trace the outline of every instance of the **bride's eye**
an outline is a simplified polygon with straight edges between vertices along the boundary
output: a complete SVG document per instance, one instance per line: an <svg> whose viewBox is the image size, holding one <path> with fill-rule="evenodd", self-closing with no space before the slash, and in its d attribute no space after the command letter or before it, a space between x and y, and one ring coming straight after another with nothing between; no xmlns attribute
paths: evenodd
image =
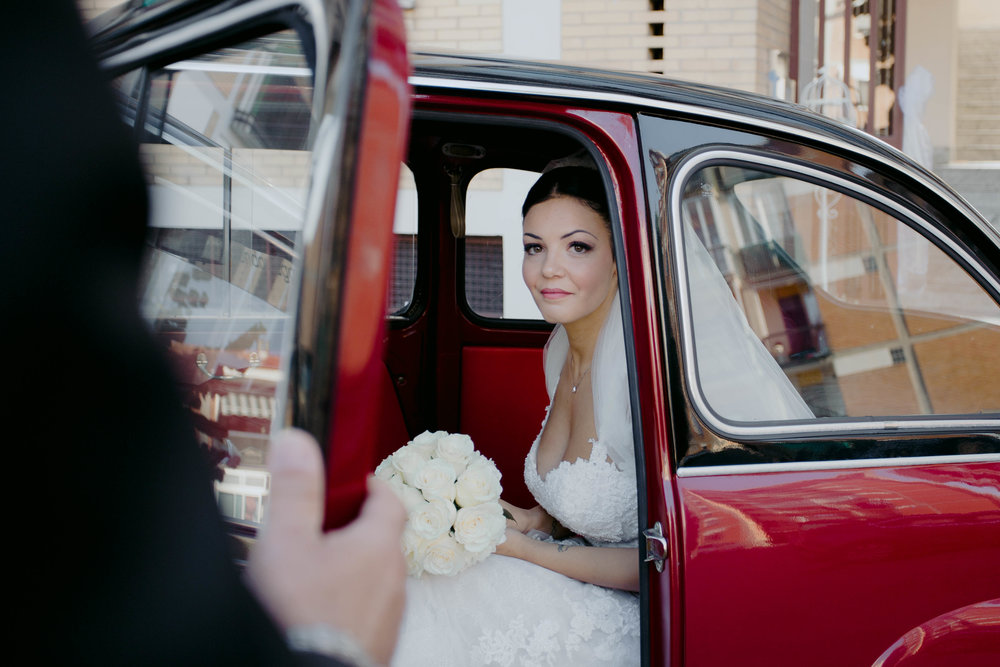
<svg viewBox="0 0 1000 667"><path fill-rule="evenodd" d="M529 243L524 245L524 251L526 255L535 255L541 252L542 248L540 244L534 243Z"/></svg>
<svg viewBox="0 0 1000 667"><path fill-rule="evenodd" d="M575 241L570 244L569 248L572 253L577 254L584 254L592 250L593 246L583 242Z"/></svg>

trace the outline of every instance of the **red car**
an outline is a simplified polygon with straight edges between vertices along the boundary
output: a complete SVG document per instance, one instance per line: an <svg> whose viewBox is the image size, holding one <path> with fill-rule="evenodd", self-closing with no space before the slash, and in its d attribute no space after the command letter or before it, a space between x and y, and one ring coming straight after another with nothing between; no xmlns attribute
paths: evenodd
<svg viewBox="0 0 1000 667"><path fill-rule="evenodd" d="M354 514L366 474L386 455L426 428L465 432L503 471L506 498L527 503L520 469L547 405L540 360L549 329L520 287L520 200L548 162L582 153L598 163L610 204L626 335L638 482L644 665L986 665L1000 659L1000 235L941 180L880 141L791 105L748 94L645 76L496 59L408 54L396 1L261 0L243 3L204 0L116 9L92 22L93 41L115 82L124 118L135 128L147 167L154 209L142 309L170 352L202 442L219 464L217 495L235 533L249 546L269 494L263 456L271 426L293 423L316 433L325 445L329 476L328 525L338 525Z"/></svg>

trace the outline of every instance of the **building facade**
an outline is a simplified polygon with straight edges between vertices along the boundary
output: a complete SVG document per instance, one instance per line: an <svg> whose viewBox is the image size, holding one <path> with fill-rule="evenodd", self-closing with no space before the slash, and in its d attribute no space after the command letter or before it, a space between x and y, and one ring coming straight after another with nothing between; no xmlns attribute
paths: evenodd
<svg viewBox="0 0 1000 667"><path fill-rule="evenodd" d="M995 101L1000 98L1000 5L991 0L619 0L401 0L410 46L415 51L456 51L558 61L621 70L650 72L673 78L735 88L797 101L846 120L914 155L959 190L993 223L1000 226L1000 113ZM88 18L118 3L114 0L78 0L82 13ZM909 79L912 103L906 112L899 96Z"/></svg>
<svg viewBox="0 0 1000 667"><path fill-rule="evenodd" d="M661 74L667 77L736 88L805 103L831 115L838 115L903 150L906 124L914 136L930 140L929 157L922 161L965 195L992 222L1000 226L1000 109L993 103L1000 98L1000 5L990 0L614 0L402 0L410 45L415 50L445 50L564 61L568 63ZM914 108L905 115L897 96L914 73ZM829 100L847 99L846 109L838 113Z"/></svg>

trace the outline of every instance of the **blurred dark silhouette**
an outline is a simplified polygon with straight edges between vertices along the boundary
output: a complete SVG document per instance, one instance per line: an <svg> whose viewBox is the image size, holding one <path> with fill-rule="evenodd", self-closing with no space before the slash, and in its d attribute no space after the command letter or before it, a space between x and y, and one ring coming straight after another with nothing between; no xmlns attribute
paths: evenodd
<svg viewBox="0 0 1000 667"><path fill-rule="evenodd" d="M230 559L205 464L169 378L169 371L139 316L136 293L147 213L146 190L133 140L119 119L107 84L89 52L76 7L71 0L5 3L0 78L5 88L0 104L0 207L5 225L2 247L4 394L12 397L6 408L4 515L15 595L11 609L19 654L38 664L166 665L207 664L274 665L323 658L290 654L282 635L247 588Z"/></svg>

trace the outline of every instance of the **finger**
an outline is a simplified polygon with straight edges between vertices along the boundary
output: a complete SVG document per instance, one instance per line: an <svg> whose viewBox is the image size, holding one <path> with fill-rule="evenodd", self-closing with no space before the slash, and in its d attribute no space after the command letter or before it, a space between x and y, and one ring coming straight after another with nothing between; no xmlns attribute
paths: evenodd
<svg viewBox="0 0 1000 667"><path fill-rule="evenodd" d="M304 431L296 429L288 429L273 435L268 462L272 477L267 529L277 532L289 532L318 535L321 527L323 504L323 467L321 454L318 445L313 437Z"/></svg>
<svg viewBox="0 0 1000 667"><path fill-rule="evenodd" d="M385 526L396 533L401 534L407 519L406 511L401 501L389 485L372 476L367 479L368 494L361 509L359 518L363 521L374 521Z"/></svg>

